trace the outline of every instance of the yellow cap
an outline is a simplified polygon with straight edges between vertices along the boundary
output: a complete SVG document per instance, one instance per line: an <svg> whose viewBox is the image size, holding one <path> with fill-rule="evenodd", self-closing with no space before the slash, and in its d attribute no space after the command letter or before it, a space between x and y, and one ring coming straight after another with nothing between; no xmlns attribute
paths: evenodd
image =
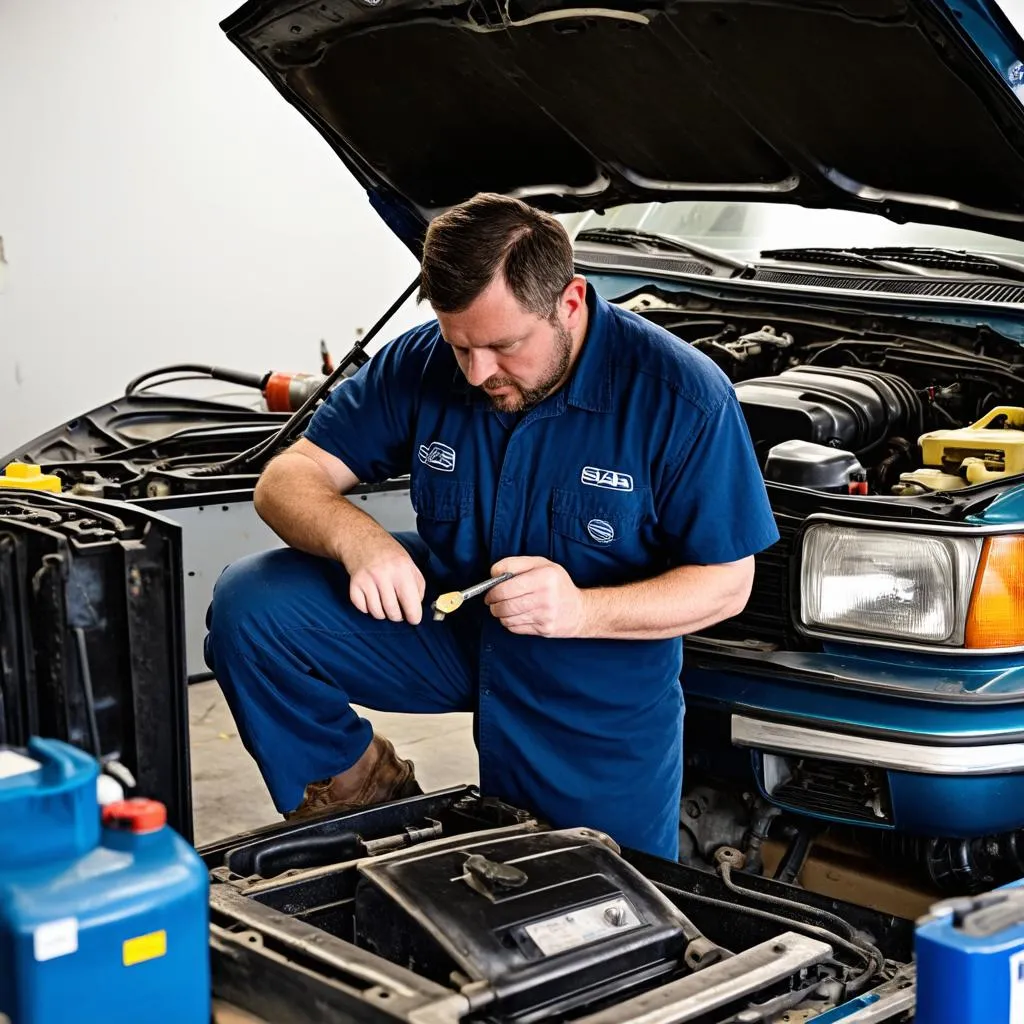
<svg viewBox="0 0 1024 1024"><path fill-rule="evenodd" d="M0 488L17 488L47 491L60 494L62 489L60 480L56 475L43 474L39 465L14 462L7 466L3 476L0 476Z"/></svg>

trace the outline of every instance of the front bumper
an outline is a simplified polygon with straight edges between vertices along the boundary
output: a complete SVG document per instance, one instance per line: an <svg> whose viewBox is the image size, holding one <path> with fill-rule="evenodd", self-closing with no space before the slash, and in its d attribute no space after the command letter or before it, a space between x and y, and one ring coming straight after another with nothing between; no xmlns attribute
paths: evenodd
<svg viewBox="0 0 1024 1024"><path fill-rule="evenodd" d="M897 663L842 653L801 654L722 652L691 644L683 677L688 707L702 725L687 731L687 763L719 765L730 758L755 780L763 795L781 807L828 821L872 826L931 836L972 837L1024 829L1024 692L1015 693L1021 676L1016 666L993 662L929 664L920 660ZM718 727L706 728L709 715Z"/></svg>

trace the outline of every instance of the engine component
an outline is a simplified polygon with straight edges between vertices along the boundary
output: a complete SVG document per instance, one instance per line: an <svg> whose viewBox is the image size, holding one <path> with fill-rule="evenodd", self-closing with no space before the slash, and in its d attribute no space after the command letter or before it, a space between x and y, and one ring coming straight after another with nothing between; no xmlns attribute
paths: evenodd
<svg viewBox="0 0 1024 1024"><path fill-rule="evenodd" d="M187 774L175 774L187 745L183 622L174 601L182 572L180 527L129 504L116 506L37 491L4 490L0 492L0 744L24 747L34 735L58 739L89 752L102 763L117 759L136 776L140 790L165 804L171 826L190 840L192 835L191 800ZM0 833L6 841L6 822L0 812Z"/></svg>
<svg viewBox="0 0 1024 1024"><path fill-rule="evenodd" d="M920 871L941 892L952 894L975 894L1024 876L1024 832L1018 830L1000 835L968 838L923 837L886 833L873 834L871 845L879 855L892 862L906 864Z"/></svg>
<svg viewBox="0 0 1024 1024"><path fill-rule="evenodd" d="M911 922L736 871L727 884L711 871L616 848L606 836L585 828L550 831L524 812L501 808L469 787L420 796L299 825L287 824L219 842L202 853L211 872L213 994L271 1020L273 1011L303 1024L326 1019L403 1023L447 1020L613 1024L626 1020L700 1021L709 1024L777 1020L804 1007L826 1012L871 984L885 983L892 968L911 960ZM326 860L328 843L358 836L367 849L426 821L439 823L445 836L399 852ZM245 854L273 848L300 855L284 873L285 859L272 858L270 879ZM326 848L302 859L303 844Z"/></svg>
<svg viewBox="0 0 1024 1024"><path fill-rule="evenodd" d="M751 359L762 355L766 350L778 353L793 345L794 339L790 333L779 334L773 326L766 325L757 330L738 336L738 329L733 324L727 324L718 334L694 340L693 345L707 354L730 375L736 372Z"/></svg>
<svg viewBox="0 0 1024 1024"><path fill-rule="evenodd" d="M50 474L43 474L40 466L33 464L28 464L17 462L11 462L0 476L0 488L11 488L37 490L57 493L61 492L61 481L57 476Z"/></svg>
<svg viewBox="0 0 1024 1024"><path fill-rule="evenodd" d="M300 408L306 400L320 388L326 380L326 376L304 373L272 372L264 378L261 389L269 412L294 412Z"/></svg>
<svg viewBox="0 0 1024 1024"><path fill-rule="evenodd" d="M857 368L824 368L804 366L785 371L774 377L754 378L736 383L735 388L762 467L769 451L784 441L799 440L852 452L859 458L878 449L892 434L905 434L909 427L912 437L920 433L922 410L919 398L906 381L894 375Z"/></svg>
<svg viewBox="0 0 1024 1024"><path fill-rule="evenodd" d="M782 834L788 841L786 849L776 868L773 876L775 880L791 884L795 884L809 857L817 832L814 821L799 825L790 823L783 827Z"/></svg>
<svg viewBox="0 0 1024 1024"><path fill-rule="evenodd" d="M750 800L743 801L739 795L722 788L698 786L685 791L680 807L680 859L685 863L704 862L709 865L713 863L715 851L725 846L741 847L751 818Z"/></svg>
<svg viewBox="0 0 1024 1024"><path fill-rule="evenodd" d="M537 983L519 997L535 1007L564 992L560 982L571 958L579 987L632 972L668 972L687 944L702 937L680 910L616 854L601 834L581 829L567 831L489 837L486 841L463 841L435 851L360 862L355 898L356 943L441 984L456 972L468 980L496 984L509 991L519 988L519 978L533 977ZM543 966L556 955L564 966L542 983Z"/></svg>
<svg viewBox="0 0 1024 1024"><path fill-rule="evenodd" d="M913 471L900 474L899 483L891 489L894 494L905 496L915 495L935 491L945 491L959 489L967 486L966 481L960 476L948 473L941 469L925 467Z"/></svg>
<svg viewBox="0 0 1024 1024"><path fill-rule="evenodd" d="M945 473L962 477L970 484L978 484L1024 473L1024 408L999 406L989 411L982 419L961 429L939 430L923 434L919 440L924 464L929 467L939 467Z"/></svg>
<svg viewBox="0 0 1024 1024"><path fill-rule="evenodd" d="M850 493L851 483L857 483L863 478L864 470L857 458L850 452L801 440L791 440L780 443L769 450L764 469L765 479L781 483L835 493Z"/></svg>
<svg viewBox="0 0 1024 1024"><path fill-rule="evenodd" d="M919 924L916 932L917 988L916 1020L925 1024L984 1024L995 1021L1019 1020L1024 1010L1024 889L1010 887L975 899L965 898L937 904Z"/></svg>

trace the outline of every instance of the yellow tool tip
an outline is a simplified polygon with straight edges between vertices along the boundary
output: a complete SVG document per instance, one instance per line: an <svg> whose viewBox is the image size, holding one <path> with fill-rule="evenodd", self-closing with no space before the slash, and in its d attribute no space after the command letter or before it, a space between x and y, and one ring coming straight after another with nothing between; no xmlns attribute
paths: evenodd
<svg viewBox="0 0 1024 1024"><path fill-rule="evenodd" d="M441 595L434 601L433 606L434 611L443 615L451 613L457 610L463 603L463 596L461 591L453 591Z"/></svg>

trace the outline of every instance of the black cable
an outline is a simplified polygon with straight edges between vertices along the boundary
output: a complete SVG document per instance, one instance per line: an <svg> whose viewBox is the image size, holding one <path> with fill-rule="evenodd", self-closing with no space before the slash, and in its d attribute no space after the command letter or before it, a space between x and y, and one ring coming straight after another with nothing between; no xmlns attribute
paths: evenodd
<svg viewBox="0 0 1024 1024"><path fill-rule="evenodd" d="M869 953L866 949L826 929L756 908L742 907L739 912L780 924L787 928L803 932L821 940L842 947L868 963L869 967L846 986L851 995L862 989L878 971L884 968L884 958L879 951L871 947L874 953ZM736 912L738 908L733 904L717 898L685 891L661 882L654 881L655 885L664 892L686 899L690 899L730 910Z"/></svg>
<svg viewBox="0 0 1024 1024"><path fill-rule="evenodd" d="M303 403L282 426L276 434L262 442L224 462L207 467L196 474L202 476L224 474L240 468L248 468L275 448L289 440L291 431L320 400L325 396L353 362L357 360L366 347L419 286L420 276L418 272L415 278L370 329L339 362L334 370Z"/></svg>
<svg viewBox="0 0 1024 1024"><path fill-rule="evenodd" d="M220 435L228 432L262 428L268 430L272 429L273 423L267 423L263 419L241 420L234 422L183 428L159 438L98 456L92 461L121 462L155 456L157 447L176 446L180 443L188 444L191 453L191 442L204 439L221 440ZM241 409L238 411L262 417L279 415L277 414L259 413ZM192 453L190 457L200 457Z"/></svg>
<svg viewBox="0 0 1024 1024"><path fill-rule="evenodd" d="M132 394L143 394L160 387L173 383L196 380L202 380L209 381L217 379L208 374L192 373L183 373L164 378L153 380L141 387L137 387Z"/></svg>
<svg viewBox="0 0 1024 1024"><path fill-rule="evenodd" d="M731 864L721 864L719 871L725 886L735 893L762 902L791 911L810 912L820 921L838 928L842 934L856 942L859 938L853 926L835 914L816 908L807 907L792 900L769 894L762 893L739 884L733 880Z"/></svg>
<svg viewBox="0 0 1024 1024"><path fill-rule="evenodd" d="M263 382L267 375L236 370L204 364L184 363L169 365L148 371L131 380L126 386L124 395L129 396L135 393L141 384L148 380L171 373L183 373L198 374L205 378L220 380L250 388L262 389Z"/></svg>

